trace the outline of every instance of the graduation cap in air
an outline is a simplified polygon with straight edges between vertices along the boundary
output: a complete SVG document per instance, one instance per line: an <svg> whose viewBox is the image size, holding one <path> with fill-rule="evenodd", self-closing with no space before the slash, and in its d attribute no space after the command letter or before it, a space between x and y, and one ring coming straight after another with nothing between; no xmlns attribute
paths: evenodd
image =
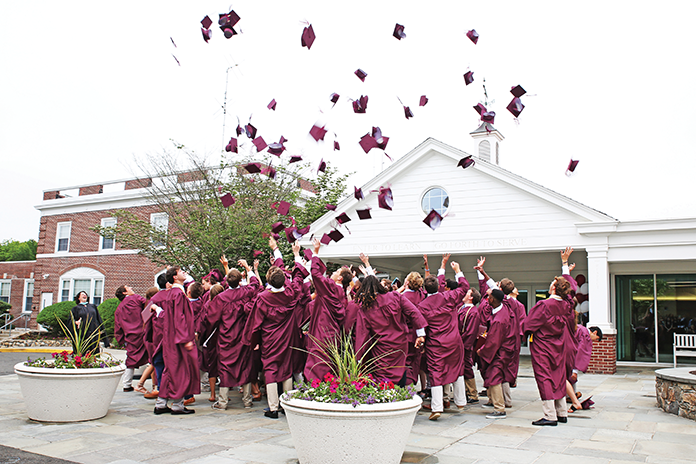
<svg viewBox="0 0 696 464"><path fill-rule="evenodd" d="M249 123L250 124L245 125L245 131L248 138L253 139L256 137L257 130L253 125Z"/></svg>
<svg viewBox="0 0 696 464"><path fill-rule="evenodd" d="M327 210L334 211L337 209L336 205L328 204L327 203L325 207Z"/></svg>
<svg viewBox="0 0 696 464"><path fill-rule="evenodd" d="M331 96L330 101L335 105L338 101L340 97L340 95L336 93L332 93Z"/></svg>
<svg viewBox="0 0 696 464"><path fill-rule="evenodd" d="M460 160L457 165L458 167L460 166L464 169L474 165L475 161L472 157L472 155L468 155Z"/></svg>
<svg viewBox="0 0 696 464"><path fill-rule="evenodd" d="M289 212L291 205L289 202L285 201L280 201L277 206L277 211L280 215L287 216Z"/></svg>
<svg viewBox="0 0 696 464"><path fill-rule="evenodd" d="M313 28L311 24L304 28L301 38L301 43L302 47L307 47L309 51L312 45L316 38Z"/></svg>
<svg viewBox="0 0 696 464"><path fill-rule="evenodd" d="M274 155L279 156L286 150L282 142L275 142L268 145L268 152Z"/></svg>
<svg viewBox="0 0 696 464"><path fill-rule="evenodd" d="M355 113L365 113L368 101L368 96L364 95L365 96L362 96L358 99L353 101L352 103L353 109Z"/></svg>
<svg viewBox="0 0 696 464"><path fill-rule="evenodd" d="M201 28L202 35L206 43L208 43L211 38L211 29Z"/></svg>
<svg viewBox="0 0 696 464"><path fill-rule="evenodd" d="M325 172L326 166L327 166L325 161L322 159L319 164L317 171L317 173L320 172Z"/></svg>
<svg viewBox="0 0 696 464"><path fill-rule="evenodd" d="M237 139L233 137L232 137L226 146L225 149L227 152L231 152L238 153L238 148Z"/></svg>
<svg viewBox="0 0 696 464"><path fill-rule="evenodd" d="M330 236L328 236L330 235L325 233L320 240L320 242L321 244L328 245L331 241L332 240Z"/></svg>
<svg viewBox="0 0 696 464"><path fill-rule="evenodd" d="M419 106L425 106L428 102L428 98L424 95L423 95L420 97Z"/></svg>
<svg viewBox="0 0 696 464"><path fill-rule="evenodd" d="M268 166L262 170L262 174L266 174L269 178L274 179L277 173L276 169L271 166Z"/></svg>
<svg viewBox="0 0 696 464"><path fill-rule="evenodd" d="M362 192L361 188L355 187L354 188L354 197L358 200L363 200L364 198L363 192Z"/></svg>
<svg viewBox="0 0 696 464"><path fill-rule="evenodd" d="M467 86L473 82L474 80L473 73L472 71L468 71L463 75L465 82L465 83Z"/></svg>
<svg viewBox="0 0 696 464"><path fill-rule="evenodd" d="M282 222L277 222L273 224L272 227L271 231L275 234L277 234L284 230L284 226Z"/></svg>
<svg viewBox="0 0 696 464"><path fill-rule="evenodd" d="M259 250L254 250L253 253L253 257L256 258L264 254L264 252Z"/></svg>
<svg viewBox="0 0 696 464"><path fill-rule="evenodd" d="M325 135L328 131L324 129L324 126L320 127L314 124L309 133L315 140L316 141L323 140Z"/></svg>
<svg viewBox="0 0 696 464"><path fill-rule="evenodd" d="M409 119L415 116L413 114L412 112L408 106L403 106L406 119Z"/></svg>
<svg viewBox="0 0 696 464"><path fill-rule="evenodd" d="M381 129L378 127L374 127L373 125L372 131L372 135L374 138L377 144L378 148L382 149L382 150L386 149L387 144L389 140L389 137L383 136L382 133Z"/></svg>
<svg viewBox="0 0 696 464"><path fill-rule="evenodd" d="M397 23L394 30L393 35L393 36L399 40L403 39L401 38L406 38L406 35L404 31L404 26Z"/></svg>
<svg viewBox="0 0 696 464"><path fill-rule="evenodd" d="M262 151L268 146L264 140L260 135L259 137L255 138L252 143L254 144L257 150L257 152L261 152Z"/></svg>
<svg viewBox="0 0 696 464"><path fill-rule="evenodd" d="M310 261L312 258L313 254L311 250L309 249L305 249L303 250L303 254L304 256L306 261Z"/></svg>
<svg viewBox="0 0 696 464"><path fill-rule="evenodd" d="M373 136L368 133L361 138L361 139L359 143L363 150L367 153L373 148L377 148L378 144L376 140Z"/></svg>
<svg viewBox="0 0 696 464"><path fill-rule="evenodd" d="M358 69L355 71L355 75L363 82L364 82L366 77L367 77L367 73L365 73L362 69Z"/></svg>
<svg viewBox="0 0 696 464"><path fill-rule="evenodd" d="M512 87L510 91L516 98L519 98L525 94L527 92L519 85Z"/></svg>
<svg viewBox="0 0 696 464"><path fill-rule="evenodd" d="M479 103L473 107L478 113L478 114L482 116L483 114L483 113L487 112L487 110L485 106L481 103Z"/></svg>
<svg viewBox="0 0 696 464"><path fill-rule="evenodd" d="M236 132L237 136L241 136L241 135L243 132L243 130L240 124L239 123L236 129Z"/></svg>
<svg viewBox="0 0 696 464"><path fill-rule="evenodd" d="M340 150L340 146L338 142L338 141L335 140L334 143L334 151L336 151Z"/></svg>
<svg viewBox="0 0 696 464"><path fill-rule="evenodd" d="M211 18L207 15L201 20L201 25L202 25L204 29L209 29L212 24L212 22Z"/></svg>
<svg viewBox="0 0 696 464"><path fill-rule="evenodd" d="M349 216L344 212L335 218L336 220L339 224L343 224L348 222L351 220Z"/></svg>
<svg viewBox="0 0 696 464"><path fill-rule="evenodd" d="M394 206L393 193L389 187L380 187L378 197L378 203L379 207L383 209L392 210L393 204Z"/></svg>
<svg viewBox="0 0 696 464"><path fill-rule="evenodd" d="M295 237L294 232L297 230L296 227L287 227L289 228L285 228L284 232L285 232L287 240L290 244L297 240Z"/></svg>
<svg viewBox="0 0 696 464"><path fill-rule="evenodd" d="M219 18L218 23L226 38L230 38L238 33L232 28L239 22L240 18L234 10L232 10L226 14L219 14Z"/></svg>
<svg viewBox="0 0 696 464"><path fill-rule="evenodd" d="M433 230L436 230L440 225L443 219L441 215L436 211L433 208L423 221L427 225Z"/></svg>
<svg viewBox="0 0 696 464"><path fill-rule="evenodd" d="M221 197L220 198L221 201L223 206L227 208L233 205L236 201L236 199L229 193L227 193Z"/></svg>
<svg viewBox="0 0 696 464"><path fill-rule="evenodd" d="M479 38L479 34L474 29L467 31L466 36L475 44L477 44Z"/></svg>
<svg viewBox="0 0 696 464"><path fill-rule="evenodd" d="M356 211L358 215L361 220L371 219L371 215L370 212L371 208L368 207L368 208L357 210Z"/></svg>
<svg viewBox="0 0 696 464"><path fill-rule="evenodd" d="M247 172L251 174L256 173L260 173L262 169L260 163L250 163L243 166L247 171Z"/></svg>
<svg viewBox="0 0 696 464"><path fill-rule="evenodd" d="M519 97L515 97L511 101L506 108L509 112L513 114L514 117L518 117L521 113L525 106L524 106Z"/></svg>
<svg viewBox="0 0 696 464"><path fill-rule="evenodd" d="M493 111L487 111L489 112L484 112L481 116L481 120L488 123L493 124L494 122L495 117L496 113Z"/></svg>
<svg viewBox="0 0 696 464"><path fill-rule="evenodd" d="M292 155L289 161L289 163L293 163L297 162L302 161L302 156L298 155Z"/></svg>
<svg viewBox="0 0 696 464"><path fill-rule="evenodd" d="M567 168L566 173L567 176L570 176L571 173L573 173L577 166L579 162L579 160L574 160L571 158L570 162Z"/></svg>
<svg viewBox="0 0 696 464"><path fill-rule="evenodd" d="M334 230L328 233L328 235L333 241L338 242L344 237L342 233L337 230L334 229Z"/></svg>
<svg viewBox="0 0 696 464"><path fill-rule="evenodd" d="M277 103L275 99L271 99L273 100L267 105L268 109L273 110L275 111Z"/></svg>

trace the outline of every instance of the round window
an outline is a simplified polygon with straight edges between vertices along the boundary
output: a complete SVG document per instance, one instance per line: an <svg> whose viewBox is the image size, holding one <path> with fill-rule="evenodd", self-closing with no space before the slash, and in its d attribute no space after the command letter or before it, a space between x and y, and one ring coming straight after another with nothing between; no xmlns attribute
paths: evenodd
<svg viewBox="0 0 696 464"><path fill-rule="evenodd" d="M446 191L441 188L437 187L429 190L423 196L421 204L422 205L422 209L427 215L432 210L434 210L443 216L449 207L449 197Z"/></svg>

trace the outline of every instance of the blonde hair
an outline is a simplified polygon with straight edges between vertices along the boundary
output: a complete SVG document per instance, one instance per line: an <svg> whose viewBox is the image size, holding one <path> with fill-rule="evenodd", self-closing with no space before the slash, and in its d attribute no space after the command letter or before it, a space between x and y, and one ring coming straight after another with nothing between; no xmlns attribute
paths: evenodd
<svg viewBox="0 0 696 464"><path fill-rule="evenodd" d="M408 274L405 281L406 284L409 289L416 291L418 290L423 286L424 280L420 274L420 273L414 271Z"/></svg>

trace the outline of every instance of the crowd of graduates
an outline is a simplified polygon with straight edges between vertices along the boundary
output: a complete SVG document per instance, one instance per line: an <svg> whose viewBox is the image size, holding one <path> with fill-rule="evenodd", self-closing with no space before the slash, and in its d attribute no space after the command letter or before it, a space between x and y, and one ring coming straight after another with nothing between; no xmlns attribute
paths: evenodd
<svg viewBox="0 0 696 464"><path fill-rule="evenodd" d="M512 406L511 388L516 387L521 343L528 337L533 369L542 403L543 417L533 425L556 425L567 420L568 413L583 407L574 393L578 375L588 369L593 342L602 338L598 327L588 329L577 323L573 293L578 288L570 274L574 266L567 263L573 249L562 250L562 275L551 280L548 299L540 301L527 313L523 304L517 301L516 285L508 278L496 282L484 271L485 257L477 259L478 289L471 288L457 261L449 263L455 274L453 281L445 277L450 255L444 254L437 274L431 274L424 255L425 273L410 272L403 283L377 278L367 256L360 253L360 268L341 267L330 274L319 256L322 243L316 239L310 252L293 243L294 266L285 265L274 237L269 239L272 265L262 283L256 260L252 267L242 258L232 270L224 256L220 259L226 274L214 269L198 282L177 266L170 266L143 298L125 284L115 292L120 302L115 314L115 338L127 351L124 391L137 391L156 401L154 414L193 414L194 395L209 389L213 409L225 410L228 406L230 389L240 389L243 406L249 408L262 397L263 385L268 399L265 417L279 418L279 394L292 388L292 381L323 379L331 370L323 346L343 333L350 334L357 352L374 360L375 377L401 385L419 384L432 420L437 420L452 402L460 409L479 402L479 395L486 394L491 409L487 417L493 419L506 418L505 408ZM485 392L478 393L474 372L475 366L484 380ZM133 386L134 369L148 365L138 384ZM145 390L146 379L152 378L153 391Z"/></svg>

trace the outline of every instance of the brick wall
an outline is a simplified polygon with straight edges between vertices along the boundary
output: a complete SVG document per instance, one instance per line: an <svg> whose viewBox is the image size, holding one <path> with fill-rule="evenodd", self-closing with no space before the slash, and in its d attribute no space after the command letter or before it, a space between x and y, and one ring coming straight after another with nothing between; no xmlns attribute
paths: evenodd
<svg viewBox="0 0 696 464"><path fill-rule="evenodd" d="M152 178L144 178L142 179L137 179L129 180L125 182L125 190L128 190L151 187L152 183Z"/></svg>
<svg viewBox="0 0 696 464"><path fill-rule="evenodd" d="M598 374L612 374L616 373L616 337L615 333L610 335L604 335L602 341L594 342L593 347L592 355L587 373Z"/></svg>
<svg viewBox="0 0 696 464"><path fill-rule="evenodd" d="M103 185L91 185L89 186L80 187L79 190L79 194L80 196L87 195L99 194L103 193Z"/></svg>
<svg viewBox="0 0 696 464"><path fill-rule="evenodd" d="M30 279L34 277L35 261L21 261L19 262L0 262L0 279L11 281L10 296L9 304L13 305L10 311L13 318L19 316L22 312L24 304L24 299L25 279ZM33 301L32 305L35 306L36 301Z"/></svg>

